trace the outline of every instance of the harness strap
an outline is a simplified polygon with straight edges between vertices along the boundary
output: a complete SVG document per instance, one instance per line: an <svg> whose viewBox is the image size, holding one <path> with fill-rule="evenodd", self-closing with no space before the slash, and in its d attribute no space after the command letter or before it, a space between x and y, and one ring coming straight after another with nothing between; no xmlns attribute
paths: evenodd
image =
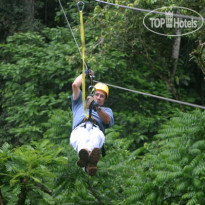
<svg viewBox="0 0 205 205"><path fill-rule="evenodd" d="M82 59L83 63L82 76L82 93L83 105L86 118L88 116L85 104L85 46L84 31L83 16L82 10L78 11L80 12L80 32L81 36L82 48Z"/></svg>

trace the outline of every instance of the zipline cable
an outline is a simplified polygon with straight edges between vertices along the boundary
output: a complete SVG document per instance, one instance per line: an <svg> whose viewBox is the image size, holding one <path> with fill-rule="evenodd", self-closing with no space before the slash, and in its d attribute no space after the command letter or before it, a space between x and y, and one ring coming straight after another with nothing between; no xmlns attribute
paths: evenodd
<svg viewBox="0 0 205 205"><path fill-rule="evenodd" d="M99 0L94 0L97 2L104 4L115 6L127 9L129 9L137 11L149 13L149 12L152 13L161 14L165 15L165 13L163 12L159 12L155 10L141 9L142 8L131 7L123 5L121 5L113 3L103 1ZM173 14L174 17L183 18L193 19L205 21L205 18L196 17L192 16L177 14Z"/></svg>
<svg viewBox="0 0 205 205"><path fill-rule="evenodd" d="M146 93L139 91L134 90L122 87L121 87L114 85L106 83L105 84L111 87L123 90L130 92L131 92L147 96L160 99L163 100L164 100L176 103L185 105L194 107L202 109L205 109L205 107L200 105L190 103L177 100L169 98L164 97L151 94L147 93ZM94 82L100 82L95 80L94 80Z"/></svg>
<svg viewBox="0 0 205 205"><path fill-rule="evenodd" d="M190 103L181 101L168 98L164 97L151 94L147 93L144 93L140 91L133 90L110 84L104 83L111 87L127 91L151 97L172 102L185 105L197 108L204 109L205 109L205 107L200 105ZM74 34L68 20L62 5L60 0L58 0L65 17L66 20L69 28L70 28L70 30L75 41L77 47L82 58L82 54L81 52L78 44ZM93 80L93 82L98 82L100 81ZM95 1L102 2L102 1L95 0ZM85 64L86 68L87 68L86 62Z"/></svg>
<svg viewBox="0 0 205 205"><path fill-rule="evenodd" d="M58 1L63 12L65 18L68 26L70 30L76 45L81 56L82 58L82 54L79 46L74 34L70 24L67 17L64 9L61 3L61 0L58 0ZM85 64L86 69L88 69L86 62L84 62Z"/></svg>

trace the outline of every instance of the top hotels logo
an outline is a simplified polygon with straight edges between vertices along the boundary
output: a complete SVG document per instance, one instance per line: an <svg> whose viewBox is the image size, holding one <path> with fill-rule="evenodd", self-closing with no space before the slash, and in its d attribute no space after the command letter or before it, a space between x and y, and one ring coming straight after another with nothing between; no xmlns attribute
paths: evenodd
<svg viewBox="0 0 205 205"><path fill-rule="evenodd" d="M153 10L147 14L146 15L143 20L143 23L146 28L152 32L160 35L169 36L178 36L187 35L197 31L198 30L202 27L204 22L204 18L197 12L191 9L183 7L164 7ZM180 30L180 33L175 31ZM182 14L187 14L185 15Z"/></svg>

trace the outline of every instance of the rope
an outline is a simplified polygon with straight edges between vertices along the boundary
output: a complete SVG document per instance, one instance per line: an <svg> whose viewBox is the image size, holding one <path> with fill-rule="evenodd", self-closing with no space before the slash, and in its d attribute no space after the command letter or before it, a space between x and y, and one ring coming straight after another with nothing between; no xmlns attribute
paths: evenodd
<svg viewBox="0 0 205 205"><path fill-rule="evenodd" d="M113 3L102 1L98 0L94 0L97 2L110 5L119 7L127 9L129 9L142 12L146 12L148 13L150 12L153 13L166 15L165 14L164 12L160 12L153 10L144 9L132 7L127 6L123 5L121 5ZM173 15L173 16L181 18L186 18L200 20L205 21L205 18L195 17L186 15L174 14Z"/></svg>
<svg viewBox="0 0 205 205"><path fill-rule="evenodd" d="M205 107L200 105L190 103L177 100L169 98L164 97L151 94L142 92L140 91L133 90L126 88L121 87L114 85L106 83L104 83L111 87L123 90L130 92L131 92L144 95L147 96L159 99L168 101L176 103L185 105L198 108L203 109L205 109ZM95 81L94 79L94 82L98 82L100 81Z"/></svg>
<svg viewBox="0 0 205 205"><path fill-rule="evenodd" d="M81 56L82 58L82 54L79 46L76 39L70 24L67 17L64 9L61 3L61 0L58 0L58 1L63 12L65 18L68 26L70 30L76 45ZM85 66L87 70L88 68L86 62L85 61Z"/></svg>

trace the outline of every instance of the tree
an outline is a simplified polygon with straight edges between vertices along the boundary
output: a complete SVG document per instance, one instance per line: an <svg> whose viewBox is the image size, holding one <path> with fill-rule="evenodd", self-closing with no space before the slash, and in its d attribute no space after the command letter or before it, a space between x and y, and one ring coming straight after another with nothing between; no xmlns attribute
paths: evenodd
<svg viewBox="0 0 205 205"><path fill-rule="evenodd" d="M53 197L49 196L53 193L49 188L52 183L54 178L56 177L52 170L53 165L55 164L56 168L59 164L61 166L66 163L66 158L58 155L62 152L62 148L58 147L47 140L40 141L34 142L29 145L25 145L18 148L13 149L12 146L7 143L5 143L0 151L0 161L1 159L0 172L1 177L0 182L1 198L1 204L13 204L22 205L29 201L44 202L49 202L50 205ZM37 200L40 195L43 200Z"/></svg>

